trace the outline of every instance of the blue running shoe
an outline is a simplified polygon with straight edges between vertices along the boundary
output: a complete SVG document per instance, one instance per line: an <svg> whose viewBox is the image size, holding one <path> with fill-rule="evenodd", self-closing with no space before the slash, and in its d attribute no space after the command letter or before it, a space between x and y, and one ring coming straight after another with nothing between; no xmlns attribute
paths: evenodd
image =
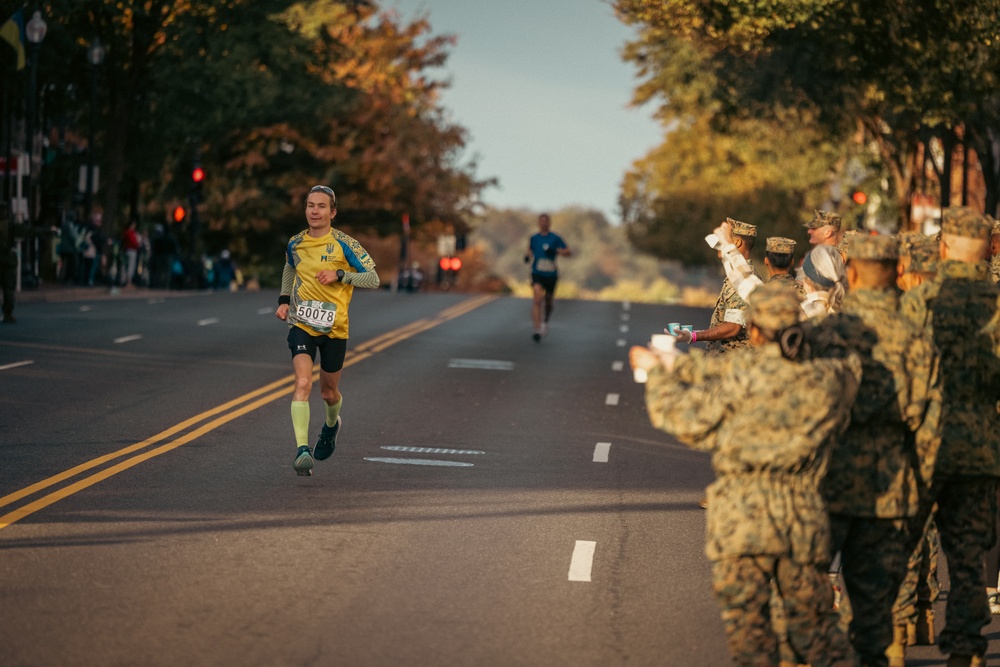
<svg viewBox="0 0 1000 667"><path fill-rule="evenodd" d="M324 423L322 430L315 447L315 460L326 460L331 456L335 448L342 422L340 415L338 415L337 420L334 426L329 426Z"/></svg>
<svg viewBox="0 0 1000 667"><path fill-rule="evenodd" d="M308 446L299 446L296 457L293 463L293 468L299 476L311 476L314 463L312 455Z"/></svg>

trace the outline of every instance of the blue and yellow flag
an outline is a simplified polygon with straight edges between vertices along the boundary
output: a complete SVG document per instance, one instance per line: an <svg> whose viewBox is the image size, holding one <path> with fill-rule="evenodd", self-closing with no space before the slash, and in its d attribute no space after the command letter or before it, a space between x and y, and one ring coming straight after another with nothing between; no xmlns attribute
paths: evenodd
<svg viewBox="0 0 1000 667"><path fill-rule="evenodd" d="M25 44L25 30L22 9L18 9L0 28L0 39L8 43L15 51L17 55L16 71L24 69L26 61Z"/></svg>

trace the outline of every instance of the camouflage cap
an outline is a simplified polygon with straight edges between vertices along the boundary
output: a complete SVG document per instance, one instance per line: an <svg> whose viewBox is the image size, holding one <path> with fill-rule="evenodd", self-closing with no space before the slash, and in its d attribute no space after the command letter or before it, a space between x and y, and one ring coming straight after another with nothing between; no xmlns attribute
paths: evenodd
<svg viewBox="0 0 1000 667"><path fill-rule="evenodd" d="M981 240L988 240L992 230L992 225L985 215L980 213L969 207L952 206L944 209L942 218L941 231L945 234Z"/></svg>
<svg viewBox="0 0 1000 667"><path fill-rule="evenodd" d="M796 241L783 237L768 237L766 240L766 252L780 254L791 254L795 252Z"/></svg>
<svg viewBox="0 0 1000 667"><path fill-rule="evenodd" d="M795 288L783 281L771 281L756 288L749 296L749 307L747 315L748 321L761 328L771 331L781 331L799 322L802 313L800 298Z"/></svg>
<svg viewBox="0 0 1000 667"><path fill-rule="evenodd" d="M752 224L726 217L726 222L730 224L732 233L731 234L756 238L757 234L757 226Z"/></svg>
<svg viewBox="0 0 1000 667"><path fill-rule="evenodd" d="M910 260L906 272L923 273L934 273L937 269L937 262L939 258L939 241L932 237L918 234L909 240L909 244L905 249L901 246L901 254L906 254Z"/></svg>
<svg viewBox="0 0 1000 667"><path fill-rule="evenodd" d="M837 246L837 250L846 258L849 254L849 239L862 234L862 232L855 230L848 230L843 233L841 240Z"/></svg>
<svg viewBox="0 0 1000 667"><path fill-rule="evenodd" d="M848 243L848 259L853 260L868 260L872 261L897 260L899 256L899 240L889 235L871 235L859 234L851 237Z"/></svg>
<svg viewBox="0 0 1000 667"><path fill-rule="evenodd" d="M840 215L830 211L816 210L813 219L804 225L806 228L813 229L828 225L833 226L840 230L842 219Z"/></svg>

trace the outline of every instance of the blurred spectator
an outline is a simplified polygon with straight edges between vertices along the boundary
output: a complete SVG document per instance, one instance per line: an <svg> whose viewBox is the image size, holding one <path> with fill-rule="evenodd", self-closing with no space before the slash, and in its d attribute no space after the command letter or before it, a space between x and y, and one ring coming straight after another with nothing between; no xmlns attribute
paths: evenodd
<svg viewBox="0 0 1000 667"><path fill-rule="evenodd" d="M8 235L0 230L0 286L2 290L3 306L3 323L10 324L17 322L13 314L15 302L15 294L18 260L14 245L8 241Z"/></svg>
<svg viewBox="0 0 1000 667"><path fill-rule="evenodd" d="M419 291L422 287L424 280L424 275L420 267L419 262L414 261L410 268L403 268L399 275L398 288L412 293Z"/></svg>
<svg viewBox="0 0 1000 667"><path fill-rule="evenodd" d="M131 287L136 271L138 260L138 253L141 245L137 230L137 222L133 218L128 224L122 234L121 244L125 255L125 270L120 285L127 288Z"/></svg>
<svg viewBox="0 0 1000 667"><path fill-rule="evenodd" d="M239 282L238 277L239 270L228 249L225 249L220 252L219 258L215 263L214 269L215 273L215 289L236 291Z"/></svg>

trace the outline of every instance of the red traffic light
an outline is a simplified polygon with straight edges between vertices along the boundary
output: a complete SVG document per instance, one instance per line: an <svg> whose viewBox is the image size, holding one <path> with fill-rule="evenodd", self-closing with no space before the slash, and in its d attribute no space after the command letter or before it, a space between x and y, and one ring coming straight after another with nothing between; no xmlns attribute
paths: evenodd
<svg viewBox="0 0 1000 667"><path fill-rule="evenodd" d="M205 176L205 172L203 168L199 166L194 168L191 175L192 181L195 183L200 183L204 180Z"/></svg>
<svg viewBox="0 0 1000 667"><path fill-rule="evenodd" d="M174 222L179 223L183 221L185 217L186 213L184 207L178 206L174 208L172 215Z"/></svg>
<svg viewBox="0 0 1000 667"><path fill-rule="evenodd" d="M452 271L456 271L456 272L462 268L462 260L457 257L450 258L450 263L449 267Z"/></svg>
<svg viewBox="0 0 1000 667"><path fill-rule="evenodd" d="M867 201L867 196L863 191L857 190L853 192L851 199L857 204L860 205L864 205Z"/></svg>

